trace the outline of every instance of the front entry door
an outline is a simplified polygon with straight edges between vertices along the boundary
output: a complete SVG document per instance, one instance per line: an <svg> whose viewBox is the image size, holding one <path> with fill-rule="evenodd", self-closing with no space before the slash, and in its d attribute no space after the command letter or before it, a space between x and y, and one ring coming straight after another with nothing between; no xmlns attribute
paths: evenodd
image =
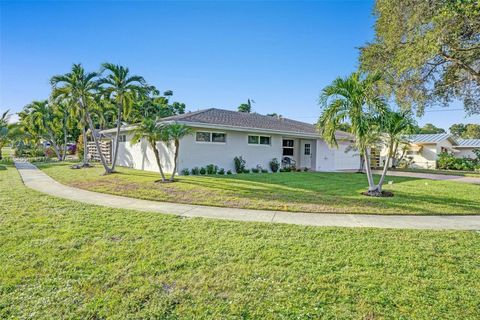
<svg viewBox="0 0 480 320"><path fill-rule="evenodd" d="M312 154L312 146L311 141L303 141L302 139L301 145L300 156L301 162L300 167L303 168L311 168Z"/></svg>

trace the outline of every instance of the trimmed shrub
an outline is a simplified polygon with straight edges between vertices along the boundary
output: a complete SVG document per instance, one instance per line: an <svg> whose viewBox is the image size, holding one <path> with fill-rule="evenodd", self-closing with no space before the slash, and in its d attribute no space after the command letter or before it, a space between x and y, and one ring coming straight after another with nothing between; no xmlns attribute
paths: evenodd
<svg viewBox="0 0 480 320"><path fill-rule="evenodd" d="M181 174L185 176L191 175L190 174L190 172L188 168L185 168L181 170Z"/></svg>
<svg viewBox="0 0 480 320"><path fill-rule="evenodd" d="M268 170L266 169L262 169L261 172L264 173L268 173Z"/></svg>
<svg viewBox="0 0 480 320"><path fill-rule="evenodd" d="M200 175L204 175L208 172L207 171L205 167L201 167L199 171Z"/></svg>
<svg viewBox="0 0 480 320"><path fill-rule="evenodd" d="M251 173L250 172L250 170L248 169L244 169L242 173L247 174Z"/></svg>
<svg viewBox="0 0 480 320"><path fill-rule="evenodd" d="M225 169L224 168L220 168L217 173L220 175L224 175L225 173Z"/></svg>
<svg viewBox="0 0 480 320"><path fill-rule="evenodd" d="M280 163L277 158L273 158L269 163L271 171L273 172L277 172L278 171L280 167Z"/></svg>
<svg viewBox="0 0 480 320"><path fill-rule="evenodd" d="M261 171L257 168L252 168L251 171L253 173L258 173Z"/></svg>
<svg viewBox="0 0 480 320"><path fill-rule="evenodd" d="M227 170L226 174L228 175L232 175L232 171L231 170Z"/></svg>
<svg viewBox="0 0 480 320"><path fill-rule="evenodd" d="M285 169L284 167L284 172L291 172L292 168L295 169L292 167L286 167Z"/></svg>
<svg viewBox="0 0 480 320"><path fill-rule="evenodd" d="M191 169L191 174L194 175L199 175L200 171L199 167L195 167Z"/></svg>
<svg viewBox="0 0 480 320"><path fill-rule="evenodd" d="M308 172L309 170L310 169L306 167L302 170L305 172Z"/></svg>
<svg viewBox="0 0 480 320"><path fill-rule="evenodd" d="M235 171L238 173L242 173L245 169L246 161L241 157L243 156L238 156L234 158L234 163Z"/></svg>

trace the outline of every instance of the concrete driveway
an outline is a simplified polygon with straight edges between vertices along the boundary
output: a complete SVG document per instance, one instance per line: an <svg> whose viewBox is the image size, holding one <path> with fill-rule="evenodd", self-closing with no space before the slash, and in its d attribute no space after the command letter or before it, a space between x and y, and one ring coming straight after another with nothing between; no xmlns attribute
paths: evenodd
<svg viewBox="0 0 480 320"><path fill-rule="evenodd" d="M391 176L410 177L426 179L437 180L445 180L465 183L476 184L480 184L480 178L451 175L427 173L407 172L399 171L389 171L386 176ZM381 175L382 171L376 169L373 173Z"/></svg>

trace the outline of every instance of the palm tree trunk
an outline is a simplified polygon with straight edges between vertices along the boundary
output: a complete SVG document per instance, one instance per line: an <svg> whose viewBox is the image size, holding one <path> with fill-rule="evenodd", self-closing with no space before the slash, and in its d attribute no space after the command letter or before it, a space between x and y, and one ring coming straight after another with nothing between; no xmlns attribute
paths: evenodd
<svg viewBox="0 0 480 320"><path fill-rule="evenodd" d="M59 147L54 138L54 136L52 132L49 132L50 139L49 140L50 144L51 144L56 155L59 161L62 161L62 156L61 151Z"/></svg>
<svg viewBox="0 0 480 320"><path fill-rule="evenodd" d="M65 160L66 159L67 147L67 134L66 121L63 130L64 128L64 140L63 153L62 160Z"/></svg>
<svg viewBox="0 0 480 320"><path fill-rule="evenodd" d="M88 164L87 144L87 135L86 133L85 122L82 126L83 144L83 166L87 166Z"/></svg>
<svg viewBox="0 0 480 320"><path fill-rule="evenodd" d="M115 140L115 145L112 163L112 171L114 171L116 164L118 151L119 143L119 138L121 126L122 111L122 107L120 106L118 106L117 123L117 130Z"/></svg>
<svg viewBox="0 0 480 320"><path fill-rule="evenodd" d="M93 121L92 120L90 114L86 109L85 111L86 115L89 126L92 133L93 138L102 164L105 170L105 174L109 174L113 172L112 171L108 166L105 159L103 154L101 151L100 145L98 139L95 134L94 129Z"/></svg>
<svg viewBox="0 0 480 320"><path fill-rule="evenodd" d="M161 164L158 150L156 146L156 142L155 141L151 143L152 148L154 152L156 160L159 170L161 176L162 182L165 182L166 180L165 173L164 175L163 169Z"/></svg>
<svg viewBox="0 0 480 320"><path fill-rule="evenodd" d="M366 148L365 148L363 152L364 153L365 167L366 172L369 186L368 191L372 191L376 190L376 187L374 183L371 169L370 160L368 152Z"/></svg>
<svg viewBox="0 0 480 320"><path fill-rule="evenodd" d="M174 166L173 171L171 176L170 181L174 181L174 177L176 173L177 167L177 163L179 147L179 141L177 138L174 142L175 147L174 160Z"/></svg>
<svg viewBox="0 0 480 320"><path fill-rule="evenodd" d="M394 142L390 141L388 150L387 159L384 165L384 166L381 177L377 185L377 189L380 193L382 191L382 187L388 170L390 160L391 160L393 148L393 143Z"/></svg>

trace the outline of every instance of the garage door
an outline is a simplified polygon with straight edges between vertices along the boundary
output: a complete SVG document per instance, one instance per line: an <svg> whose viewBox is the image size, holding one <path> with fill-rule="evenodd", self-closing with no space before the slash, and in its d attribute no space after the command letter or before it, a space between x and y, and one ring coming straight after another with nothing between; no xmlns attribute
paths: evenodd
<svg viewBox="0 0 480 320"><path fill-rule="evenodd" d="M339 148L335 152L335 160L334 162L335 170L358 170L360 166L360 157L357 150L349 150L348 152L344 152L349 148L349 144L339 144Z"/></svg>

